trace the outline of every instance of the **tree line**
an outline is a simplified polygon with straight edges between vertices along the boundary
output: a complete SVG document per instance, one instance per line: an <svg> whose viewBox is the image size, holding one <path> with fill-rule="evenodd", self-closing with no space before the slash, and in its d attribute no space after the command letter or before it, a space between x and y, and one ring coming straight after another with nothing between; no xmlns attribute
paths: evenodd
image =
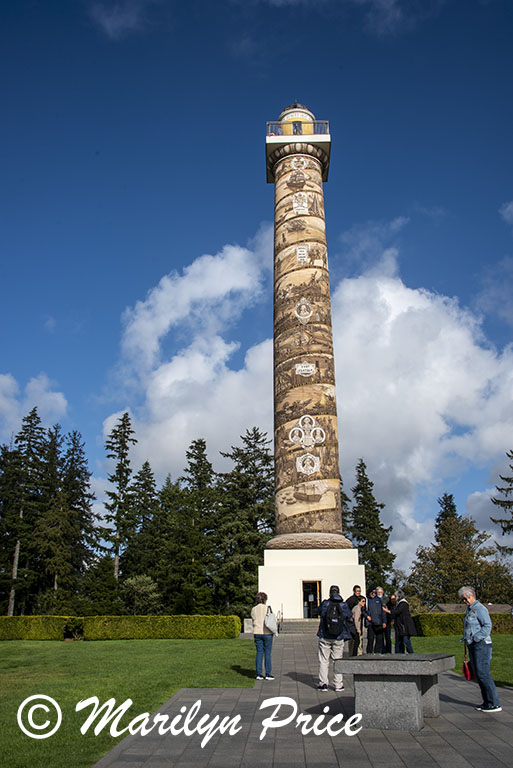
<svg viewBox="0 0 513 768"><path fill-rule="evenodd" d="M148 460L135 472L130 461L130 449L137 441L128 412L122 415L106 439L106 451L111 467L104 514L96 514L84 444L79 431L64 435L58 424L45 431L35 407L23 420L21 428L9 445L0 445L0 612L7 615L32 614L88 615L166 613L216 613L246 615L257 590L257 575L267 541L274 535L274 468L267 435L254 426L241 437L241 444L221 453L231 466L228 472L216 473L208 457L205 439L195 439L187 449L184 473L174 481L169 474L159 488ZM473 520L458 513L452 496L446 493L438 500L440 506L431 546L418 547L410 574L393 569L395 558L388 545L392 526L385 527L381 519L384 504L377 502L364 460L358 460L351 501L341 486L344 532L353 542L366 569L367 585L401 586L419 609L441 602L452 602L461 583L473 585L484 600L492 602L513 602L513 579L506 552L490 546L487 534L477 529ZM506 515L495 520L507 533L513 529L512 499L513 477L504 476L495 503Z"/></svg>

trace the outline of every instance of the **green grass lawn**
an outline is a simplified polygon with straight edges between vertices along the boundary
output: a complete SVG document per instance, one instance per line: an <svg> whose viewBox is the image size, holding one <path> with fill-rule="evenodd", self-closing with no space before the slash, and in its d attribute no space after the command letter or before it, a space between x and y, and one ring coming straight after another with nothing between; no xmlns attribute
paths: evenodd
<svg viewBox="0 0 513 768"><path fill-rule="evenodd" d="M508 686L513 686L513 634L507 635L492 635L493 645L491 667L491 673L497 685ZM456 636L419 637L412 638L414 653L433 653L437 652L454 654L456 661L455 673L461 674L464 651L464 645L460 641L460 635Z"/></svg>
<svg viewBox="0 0 513 768"><path fill-rule="evenodd" d="M14 768L89 768L117 742L104 731L96 737L90 732L82 736L79 731L90 710L75 713L75 703L95 695L102 703L112 697L120 704L130 697L134 702L122 724L126 725L132 717L147 711L152 713L181 687L252 687L254 683L254 645L251 639L209 641L189 640L154 640L75 642L6 641L0 643L0 728L2 747L2 764ZM34 740L23 734L17 725L16 716L19 705L25 698L35 694L45 694L55 699L62 709L63 721L58 733L46 740ZM492 675L499 685L513 685L513 635L494 635L493 642ZM463 649L458 636L412 638L415 652L446 652L456 655L456 672L461 672ZM41 722L47 717L41 713Z"/></svg>
<svg viewBox="0 0 513 768"><path fill-rule="evenodd" d="M88 716L90 709L75 713L75 703L95 695L102 703L112 697L120 704L130 697L134 703L122 722L123 726L140 713L154 711L182 687L252 687L254 683L254 645L252 640L231 640L153 640L74 642L7 641L0 643L0 702L1 764L13 768L89 768L116 743L106 729L96 737L91 731L81 736L80 727ZM58 732L47 739L34 740L22 733L16 719L18 707L27 696L46 693L58 702L62 711L62 724ZM40 720L35 716L36 723L46 721L47 715L40 711Z"/></svg>

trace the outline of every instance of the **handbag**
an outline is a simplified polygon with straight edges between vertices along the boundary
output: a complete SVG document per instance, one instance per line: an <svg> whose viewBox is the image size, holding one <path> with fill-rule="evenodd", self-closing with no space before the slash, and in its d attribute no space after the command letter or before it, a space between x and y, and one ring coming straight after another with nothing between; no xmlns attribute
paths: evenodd
<svg viewBox="0 0 513 768"><path fill-rule="evenodd" d="M271 631L274 635L278 635L278 625L276 617L272 610L271 606L267 606L267 610L266 615L264 619L264 626Z"/></svg>
<svg viewBox="0 0 513 768"><path fill-rule="evenodd" d="M468 681L472 680L473 674L472 668L467 656L467 645L465 642L464 655L464 659L462 669L462 673L464 678Z"/></svg>

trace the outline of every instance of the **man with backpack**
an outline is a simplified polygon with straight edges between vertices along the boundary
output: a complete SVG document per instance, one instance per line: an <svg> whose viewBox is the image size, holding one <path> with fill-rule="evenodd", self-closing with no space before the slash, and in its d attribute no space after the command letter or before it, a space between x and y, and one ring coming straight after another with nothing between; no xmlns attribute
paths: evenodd
<svg viewBox="0 0 513 768"><path fill-rule="evenodd" d="M339 586L333 585L330 589L330 599L323 600L321 604L313 613L321 617L317 634L319 640L318 648L319 660L319 682L317 689L324 692L328 692L329 672L329 662L343 658L344 640L351 640L351 625L354 623L352 613L340 595ZM342 673L334 673L333 682L335 691L339 692L344 689Z"/></svg>

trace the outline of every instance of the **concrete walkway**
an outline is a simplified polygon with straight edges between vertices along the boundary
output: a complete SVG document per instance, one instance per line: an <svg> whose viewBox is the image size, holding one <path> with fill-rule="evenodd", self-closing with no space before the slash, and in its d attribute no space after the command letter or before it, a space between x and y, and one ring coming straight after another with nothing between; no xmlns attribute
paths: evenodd
<svg viewBox="0 0 513 768"><path fill-rule="evenodd" d="M233 718L240 714L240 731L234 735L217 733L202 749L202 735L157 735L155 729L144 737L137 735L127 737L99 761L94 768L240 768L383 768L414 768L513 768L513 689L499 689L503 711L495 714L484 714L473 709L481 700L478 686L451 672L440 675L441 717L427 718L421 732L364 730L355 736L302 735L295 722L269 731L261 741L262 721L271 715L274 705L258 711L263 701L276 696L290 697L297 705L297 712L312 716L310 724L328 708L323 725L334 715L343 713L344 721L355 713L351 679L345 676L343 693L320 693L315 689L318 668L315 636L283 634L275 641L273 651L273 671L276 681L256 681L253 689L182 689L157 710L169 716L169 723L184 708L183 719L197 700L201 700L201 707L191 727L205 715ZM292 712L292 707L283 705L278 716L284 719Z"/></svg>

